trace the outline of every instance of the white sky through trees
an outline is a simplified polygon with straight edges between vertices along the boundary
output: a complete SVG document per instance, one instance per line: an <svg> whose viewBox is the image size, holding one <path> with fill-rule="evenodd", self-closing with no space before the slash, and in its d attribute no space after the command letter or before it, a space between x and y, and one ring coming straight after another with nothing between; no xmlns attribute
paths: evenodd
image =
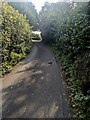
<svg viewBox="0 0 90 120"><path fill-rule="evenodd" d="M29 0L27 1L32 1L32 4L33 2L35 6L37 11L39 12L46 1L47 2L54 2L52 3L61 2L71 1L78 2L88 2L90 0Z"/></svg>
<svg viewBox="0 0 90 120"><path fill-rule="evenodd" d="M3 0L1 1L14 2L32 2L35 6L36 10L39 12L46 1L47 2L54 2L54 3L59 1L62 2L64 0Z"/></svg>
<svg viewBox="0 0 90 120"><path fill-rule="evenodd" d="M37 11L39 12L46 1L47 2L55 2L53 3L57 2L61 2L65 1L63 2L68 1L81 2L88 2L90 0L3 0L1 1L14 2L30 2L30 1L34 4Z"/></svg>
<svg viewBox="0 0 90 120"><path fill-rule="evenodd" d="M32 1L32 4L33 2L38 12L40 11L45 2L55 2L53 3L60 1L64 1L62 0L29 0Z"/></svg>

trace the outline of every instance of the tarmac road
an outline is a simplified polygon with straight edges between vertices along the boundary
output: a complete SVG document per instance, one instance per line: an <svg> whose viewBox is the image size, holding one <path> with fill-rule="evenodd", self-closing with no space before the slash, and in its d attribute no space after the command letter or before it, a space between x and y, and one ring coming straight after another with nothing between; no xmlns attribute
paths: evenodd
<svg viewBox="0 0 90 120"><path fill-rule="evenodd" d="M4 76L2 80L3 85L2 86L3 88L2 93L2 99L3 103L2 108L2 117L5 118L69 118L70 116L69 105L67 100L66 87L65 83L62 76L62 72L57 62L56 61L54 56L47 46L46 46L42 43L34 43L32 51L30 55L29 55L23 60L18 64L16 65L12 71L12 72L7 75Z"/></svg>

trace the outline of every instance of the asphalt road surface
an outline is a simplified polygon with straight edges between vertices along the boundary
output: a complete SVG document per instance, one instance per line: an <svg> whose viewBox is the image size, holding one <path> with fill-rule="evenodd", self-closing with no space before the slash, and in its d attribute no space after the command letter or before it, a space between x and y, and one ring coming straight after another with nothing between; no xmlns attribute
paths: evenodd
<svg viewBox="0 0 90 120"><path fill-rule="evenodd" d="M2 117L5 118L68 118L70 117L69 106L67 99L66 88L66 86L62 76L62 72L61 69L55 59L54 56L48 48L48 47L41 43L34 43L33 48L31 54L27 56L27 57L14 67L14 68L11 73L3 77L2 81L3 85L1 86L3 87L2 94L2 99L3 103L2 108Z"/></svg>

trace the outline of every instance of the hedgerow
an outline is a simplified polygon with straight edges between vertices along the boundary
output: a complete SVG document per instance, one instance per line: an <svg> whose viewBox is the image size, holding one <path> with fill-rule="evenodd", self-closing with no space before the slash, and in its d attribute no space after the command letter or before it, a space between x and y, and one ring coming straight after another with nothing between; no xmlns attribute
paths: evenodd
<svg viewBox="0 0 90 120"><path fill-rule="evenodd" d="M66 2L68 3L51 3L53 4L46 3L42 9L42 10L40 13L40 17L41 21L40 26L42 33L43 40L51 46L54 52L57 56L61 63L65 72L66 77L66 81L68 81L68 83L70 90L70 94L69 99L70 97L70 103L72 108L73 113L73 117L85 118L90 118L90 113L89 115L90 109L90 55L89 51L90 47L90 13L88 12L90 8L90 4L88 3L70 3Z"/></svg>
<svg viewBox="0 0 90 120"><path fill-rule="evenodd" d="M11 69L12 71L12 66L13 66L17 63L23 58L25 57L28 52L30 52L31 48L31 28L27 20L26 21L26 16L23 15L18 12L18 10L16 10L6 3L2 3L2 25L1 23L2 29L1 33L2 35L2 74L4 74L10 71Z"/></svg>

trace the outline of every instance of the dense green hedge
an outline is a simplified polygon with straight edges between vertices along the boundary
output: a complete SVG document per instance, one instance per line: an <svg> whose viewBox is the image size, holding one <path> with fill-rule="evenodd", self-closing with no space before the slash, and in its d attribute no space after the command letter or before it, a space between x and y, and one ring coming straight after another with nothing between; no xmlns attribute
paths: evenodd
<svg viewBox="0 0 90 120"><path fill-rule="evenodd" d="M88 12L90 8L90 5L86 3L54 3L52 4L46 3L42 10L40 14L40 17L41 21L40 26L42 33L43 40L47 43L50 43L50 46L52 46L53 50L62 64L63 66L63 68L66 72L66 78L70 87L70 102L74 112L73 117L77 117L88 118L90 117L89 113L90 111L90 52L89 54L90 46L90 23L89 19L90 13Z"/></svg>
<svg viewBox="0 0 90 120"><path fill-rule="evenodd" d="M28 1L24 2L9 2L10 5L16 9L21 13L26 15L26 17L29 21L30 25L34 27L31 29L36 30L38 29L38 25L39 21L38 14L33 3L31 2L26 2Z"/></svg>
<svg viewBox="0 0 90 120"><path fill-rule="evenodd" d="M11 6L6 3L2 3L2 33L1 31L2 37L2 74L3 74L11 70L14 65L20 60L25 57L25 56L29 51L30 53L31 47L31 28L27 20L26 21L26 17L18 12L18 10L13 9Z"/></svg>

